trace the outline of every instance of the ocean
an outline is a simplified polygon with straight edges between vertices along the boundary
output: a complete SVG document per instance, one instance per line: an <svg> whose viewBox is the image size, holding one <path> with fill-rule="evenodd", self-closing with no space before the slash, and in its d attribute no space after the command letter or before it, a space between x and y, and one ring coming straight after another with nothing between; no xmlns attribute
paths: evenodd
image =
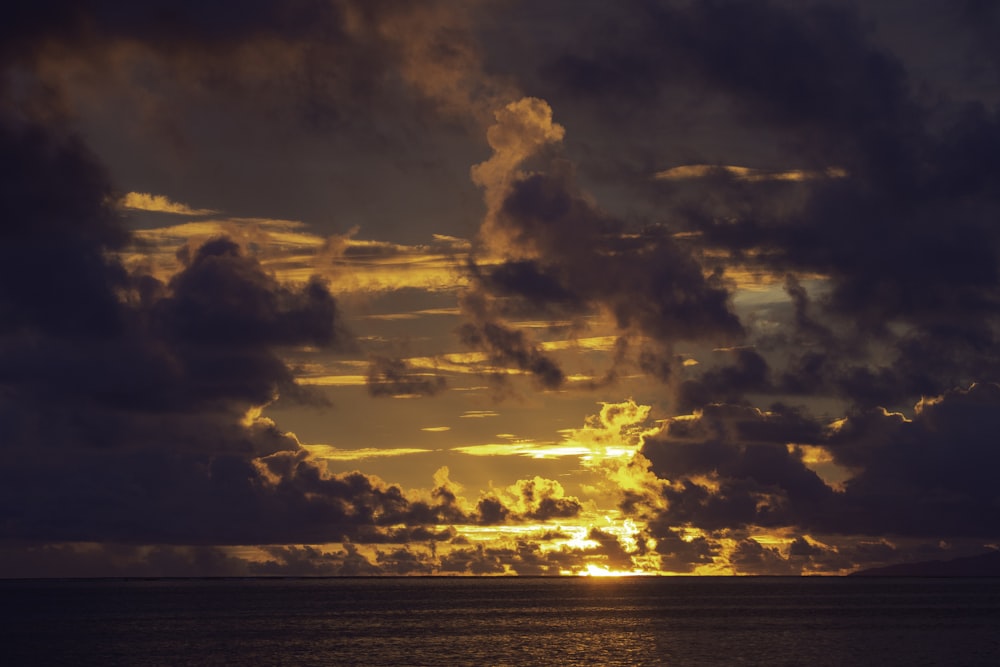
<svg viewBox="0 0 1000 667"><path fill-rule="evenodd" d="M3 617L1 665L661 665L899 665L1000 666L1000 579L800 578L655 578L368 578L291 579L0 580Z"/></svg>

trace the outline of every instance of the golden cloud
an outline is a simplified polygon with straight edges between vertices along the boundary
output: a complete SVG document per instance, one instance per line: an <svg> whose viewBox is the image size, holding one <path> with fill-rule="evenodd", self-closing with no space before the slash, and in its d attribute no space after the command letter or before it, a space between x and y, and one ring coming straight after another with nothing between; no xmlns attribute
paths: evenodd
<svg viewBox="0 0 1000 667"><path fill-rule="evenodd" d="M148 193L134 192L129 192L119 202L120 206L127 209L181 215L201 216L215 214L216 211L209 209L198 209L190 207L185 204L173 201L165 196Z"/></svg>

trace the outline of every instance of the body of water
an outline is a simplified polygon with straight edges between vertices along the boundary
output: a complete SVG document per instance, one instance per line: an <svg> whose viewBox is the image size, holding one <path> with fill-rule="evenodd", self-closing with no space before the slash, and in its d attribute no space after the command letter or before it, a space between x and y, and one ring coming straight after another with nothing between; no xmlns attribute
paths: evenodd
<svg viewBox="0 0 1000 667"><path fill-rule="evenodd" d="M0 662L5 665L578 665L979 665L1000 666L1000 579L698 578L376 578L366 579L83 580L0 581L4 622Z"/></svg>

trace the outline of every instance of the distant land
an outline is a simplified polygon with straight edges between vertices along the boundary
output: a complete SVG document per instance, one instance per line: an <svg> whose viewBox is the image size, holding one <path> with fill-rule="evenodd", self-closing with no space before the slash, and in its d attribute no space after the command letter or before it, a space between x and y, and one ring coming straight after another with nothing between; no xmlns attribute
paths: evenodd
<svg viewBox="0 0 1000 667"><path fill-rule="evenodd" d="M945 560L937 560L899 564L856 571L848 576L885 576L908 577L1000 577L1000 550L994 550L981 555Z"/></svg>

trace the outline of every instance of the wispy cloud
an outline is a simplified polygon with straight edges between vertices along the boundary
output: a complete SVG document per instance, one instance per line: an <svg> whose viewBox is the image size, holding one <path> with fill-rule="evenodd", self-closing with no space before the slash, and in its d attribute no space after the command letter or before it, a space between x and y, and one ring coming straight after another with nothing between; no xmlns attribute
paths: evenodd
<svg viewBox="0 0 1000 667"><path fill-rule="evenodd" d="M547 459L571 456L583 456L590 453L589 449L580 445L570 444L523 442L513 443L493 443L455 447L451 450L474 456L520 456L538 459Z"/></svg>
<svg viewBox="0 0 1000 667"><path fill-rule="evenodd" d="M498 417L500 413L492 410L467 410L459 417L464 418L479 419L493 417Z"/></svg>
<svg viewBox="0 0 1000 667"><path fill-rule="evenodd" d="M200 216L213 215L216 211L209 209L198 209L179 202L174 201L163 195L138 192L128 192L120 201L120 206L127 209L178 215Z"/></svg>
<svg viewBox="0 0 1000 667"><path fill-rule="evenodd" d="M302 447L308 451L315 458L336 461L356 461L377 458L385 458L427 453L433 450L414 448L385 448L341 449L331 445L321 444L303 444Z"/></svg>
<svg viewBox="0 0 1000 667"><path fill-rule="evenodd" d="M826 178L829 179L846 178L849 172L839 167L830 167L824 170L803 170L799 169L785 170L769 170L730 165L693 164L694 165L683 165L657 172L653 177L658 180L690 180L722 175L727 175L739 181L751 182L776 181L801 182Z"/></svg>
<svg viewBox="0 0 1000 667"><path fill-rule="evenodd" d="M436 235L431 243L410 245L355 238L356 229L346 234L325 237L312 232L304 222L294 220L248 217L233 217L201 220L136 230L134 246L123 257L130 266L142 266L162 279L167 279L182 267L175 254L178 246L195 246L213 237L227 236L253 255L282 281L302 283L317 275L329 280L338 293L381 293L410 288L438 292L459 289L466 281L459 257L467 251L468 241ZM190 209L160 196L133 197L135 207L191 215L213 215L215 211ZM452 314L455 310L437 309L418 314ZM407 312L393 317L410 317ZM378 315L385 319L394 315Z"/></svg>
<svg viewBox="0 0 1000 667"><path fill-rule="evenodd" d="M319 376L301 376L297 377L297 382L302 385L338 387L366 386L368 382L368 375L321 375Z"/></svg>

